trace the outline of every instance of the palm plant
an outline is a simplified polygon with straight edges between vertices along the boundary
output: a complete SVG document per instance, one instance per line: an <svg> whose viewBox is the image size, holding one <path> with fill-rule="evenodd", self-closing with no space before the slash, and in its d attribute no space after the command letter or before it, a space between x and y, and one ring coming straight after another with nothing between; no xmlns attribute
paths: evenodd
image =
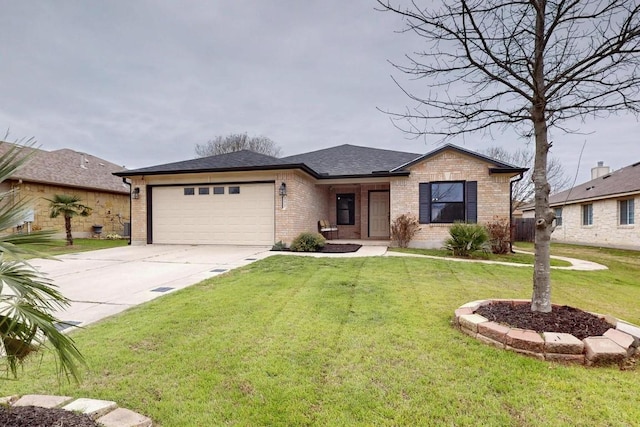
<svg viewBox="0 0 640 427"><path fill-rule="evenodd" d="M25 260L25 255L43 256L38 251L23 247L24 244L45 244L51 241L52 232L42 231L28 234L0 234L0 361L6 362L9 372L16 377L19 365L30 354L42 348L52 348L58 359L58 374L65 374L67 378L79 379L78 366L85 361L72 339L58 330L55 326L60 323L51 312L58 308L65 308L70 302L59 292L51 281L44 277ZM30 159L34 151L30 149L32 144L29 140L27 145L8 144L0 142L0 183L11 176ZM0 194L0 230L10 230L24 219L30 206L26 200L14 202L18 197L18 190L12 189Z"/></svg>
<svg viewBox="0 0 640 427"><path fill-rule="evenodd" d="M90 215L92 208L79 203L81 199L76 195L55 194L53 199L45 199L50 202L50 218L57 218L61 213L64 217L67 245L73 245L73 238L71 230L71 219L75 216L81 216L85 217Z"/></svg>

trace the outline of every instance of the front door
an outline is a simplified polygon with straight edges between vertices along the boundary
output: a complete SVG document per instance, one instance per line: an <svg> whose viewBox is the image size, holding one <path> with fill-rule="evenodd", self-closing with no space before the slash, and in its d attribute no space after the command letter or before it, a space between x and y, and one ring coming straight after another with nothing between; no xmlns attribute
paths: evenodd
<svg viewBox="0 0 640 427"><path fill-rule="evenodd" d="M389 191L369 191L369 237L374 238L389 238L390 234L390 221L389 214L390 212Z"/></svg>

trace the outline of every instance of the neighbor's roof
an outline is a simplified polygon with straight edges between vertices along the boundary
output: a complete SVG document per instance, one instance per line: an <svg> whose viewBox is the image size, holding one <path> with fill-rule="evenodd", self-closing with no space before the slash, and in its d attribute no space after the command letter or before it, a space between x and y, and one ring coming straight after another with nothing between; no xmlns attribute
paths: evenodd
<svg viewBox="0 0 640 427"><path fill-rule="evenodd" d="M555 206L567 203L574 203L605 198L616 197L637 193L640 193L640 161L631 165L607 174L559 193L550 196L550 204ZM529 211L534 206L526 206Z"/></svg>
<svg viewBox="0 0 640 427"><path fill-rule="evenodd" d="M126 170L125 168L86 153L78 152L68 149L49 151L24 147L25 152L35 152L30 160L10 178L16 180L20 179L24 181L69 187L100 190L128 194L130 190L123 183L121 178L116 177L112 173ZM6 152L13 144L6 142L0 142L0 154Z"/></svg>
<svg viewBox="0 0 640 427"><path fill-rule="evenodd" d="M183 173L264 170L299 168L318 178L358 177L400 175L407 175L409 167L414 164L447 149L452 149L482 159L493 165L492 172L521 172L527 169L518 168L452 145L447 145L426 155L346 144L338 146L281 158L264 155L246 150L138 169L115 173L119 176L130 176Z"/></svg>

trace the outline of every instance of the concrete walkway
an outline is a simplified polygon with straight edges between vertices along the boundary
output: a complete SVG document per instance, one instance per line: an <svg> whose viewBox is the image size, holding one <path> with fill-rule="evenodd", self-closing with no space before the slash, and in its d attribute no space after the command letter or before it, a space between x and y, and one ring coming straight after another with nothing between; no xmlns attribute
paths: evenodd
<svg viewBox="0 0 640 427"><path fill-rule="evenodd" d="M391 251L387 251L384 255L387 256L410 257L416 257L457 262L478 263L501 265L516 267L533 267L532 264L515 263L500 261L467 259L459 258L434 256ZM566 257L555 256L551 256L551 258L565 261L571 263L571 266L551 266L552 269L566 270L587 271L608 270L606 266L593 262ZM514 252L525 253L533 255L532 253L523 251L516 251Z"/></svg>

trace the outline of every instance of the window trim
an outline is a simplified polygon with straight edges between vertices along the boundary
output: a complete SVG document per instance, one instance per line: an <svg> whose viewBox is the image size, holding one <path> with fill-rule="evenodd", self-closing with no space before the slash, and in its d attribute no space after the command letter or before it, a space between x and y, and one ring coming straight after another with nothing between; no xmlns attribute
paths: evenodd
<svg viewBox="0 0 640 427"><path fill-rule="evenodd" d="M463 221L467 222L467 217L466 208L467 204L466 189L465 181L433 181L429 183L430 187L430 195L431 199L430 202L429 217L430 223L437 224L452 224L456 222ZM440 202L434 199L433 195L434 193L433 189L435 185L441 185L444 184L460 184L462 187L462 201ZM458 218L451 221L435 220L433 213L433 207L435 203L442 204L453 204L462 206L463 218Z"/></svg>
<svg viewBox="0 0 640 427"><path fill-rule="evenodd" d="M590 203L589 204L585 204L581 205L581 217L582 215L581 224L583 226L592 226L593 224L593 205L594 204Z"/></svg>
<svg viewBox="0 0 640 427"><path fill-rule="evenodd" d="M630 226L635 225L635 202L633 197L631 199L618 200L618 225L625 226ZM623 214L625 214L624 220L627 222L623 222ZM625 204L624 213L622 205Z"/></svg>
<svg viewBox="0 0 640 427"><path fill-rule="evenodd" d="M337 193L336 196L336 225L355 225L356 195L355 193ZM346 210L348 213L348 222L341 222L341 217L340 212ZM339 203L341 197L348 201L347 209L341 209Z"/></svg>
<svg viewBox="0 0 640 427"><path fill-rule="evenodd" d="M472 180L461 181L464 183L465 211L465 217L464 221L467 223L478 223L478 205L479 201L478 190L478 181ZM419 210L418 215L420 224L430 224L431 217L430 213L431 207L431 182L418 182L418 204ZM448 223L435 223L438 225L445 225ZM433 181L437 183L442 181Z"/></svg>
<svg viewBox="0 0 640 427"><path fill-rule="evenodd" d="M554 208L555 222L556 227L562 227L563 223L563 218L562 213L563 215L563 208L561 207L557 207L559 208Z"/></svg>

